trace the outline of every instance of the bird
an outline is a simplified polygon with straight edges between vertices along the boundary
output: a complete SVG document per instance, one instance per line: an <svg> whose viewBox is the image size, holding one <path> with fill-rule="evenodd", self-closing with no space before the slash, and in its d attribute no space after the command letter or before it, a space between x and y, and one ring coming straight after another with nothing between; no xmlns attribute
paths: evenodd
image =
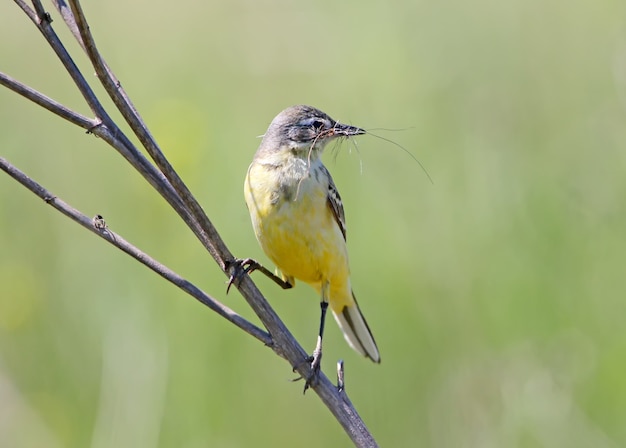
<svg viewBox="0 0 626 448"><path fill-rule="evenodd" d="M274 118L265 133L245 177L244 194L255 235L261 247L280 272L283 288L294 287L296 279L313 287L319 293L321 313L319 333L313 354L305 360L311 363L311 374L305 383L305 390L314 384L320 369L326 313L329 306L348 344L359 353L377 363L381 360L377 345L353 293L346 240L346 223L343 203L330 173L320 158L329 141L365 134L365 129L340 123L317 108L305 105L295 105L285 109Z"/></svg>

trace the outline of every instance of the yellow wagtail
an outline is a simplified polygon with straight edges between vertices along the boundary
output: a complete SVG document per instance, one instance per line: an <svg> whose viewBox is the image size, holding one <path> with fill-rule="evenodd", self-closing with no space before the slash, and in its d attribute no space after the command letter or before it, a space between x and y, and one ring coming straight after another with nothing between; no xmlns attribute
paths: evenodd
<svg viewBox="0 0 626 448"><path fill-rule="evenodd" d="M338 123L323 112L310 106L298 105L286 109L276 116L267 130L248 170L244 185L245 197L256 236L262 248L281 272L285 287L292 287L298 279L312 286L321 294L321 321L316 347L310 359L313 376L306 381L305 391L319 370L322 353L322 341L326 311L328 304L350 347L378 364L380 361L379 351L365 319L361 313L352 290L346 242L346 230L344 210L340 197L329 172L320 159L323 150L327 143L337 138L366 134L363 129Z"/></svg>

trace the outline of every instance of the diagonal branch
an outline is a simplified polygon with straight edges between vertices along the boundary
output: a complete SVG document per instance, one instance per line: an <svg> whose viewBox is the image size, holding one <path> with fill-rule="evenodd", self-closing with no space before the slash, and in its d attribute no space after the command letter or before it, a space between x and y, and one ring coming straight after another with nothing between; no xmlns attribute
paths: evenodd
<svg viewBox="0 0 626 448"><path fill-rule="evenodd" d="M99 80L122 115L158 167L170 182L191 213L195 221L200 224L201 232L195 234L225 272L234 258L224 243L204 211L183 181L173 168L161 150L136 109L122 88L121 84L111 71L98 51L81 6L77 0L69 0L72 15L67 11L67 6L63 0L55 0L55 5L59 10L71 30L77 29L81 38L75 35L86 52L95 70Z"/></svg>
<svg viewBox="0 0 626 448"><path fill-rule="evenodd" d="M0 72L0 84L37 104L42 107L74 124L87 130L92 128L98 124L96 120L91 119L72 110L30 87L7 75Z"/></svg>
<svg viewBox="0 0 626 448"><path fill-rule="evenodd" d="M52 28L50 15L43 9L40 0L33 0L37 15L21 0L14 0L22 8L44 36L46 40L55 52L75 83L90 108L96 115L99 125L92 129L94 134L104 139L109 143L115 142L114 147L166 200L189 226L196 235L201 235L202 231L188 211L176 192L160 171L155 168L132 143L111 118L108 114ZM65 9L65 16L69 18L69 11Z"/></svg>
<svg viewBox="0 0 626 448"><path fill-rule="evenodd" d="M187 293L212 310L266 345L271 346L272 342L271 336L198 288L193 284L131 244L117 234L111 231L100 216L96 219L91 219L56 196L21 171L5 159L0 156L0 169L55 209L75 222L99 236Z"/></svg>

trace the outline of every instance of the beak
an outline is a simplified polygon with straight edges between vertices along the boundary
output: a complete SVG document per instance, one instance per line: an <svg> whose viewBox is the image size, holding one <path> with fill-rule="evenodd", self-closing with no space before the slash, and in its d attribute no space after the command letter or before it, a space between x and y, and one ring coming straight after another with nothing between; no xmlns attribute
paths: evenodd
<svg viewBox="0 0 626 448"><path fill-rule="evenodd" d="M339 123L335 123L332 129L332 136L339 137L343 136L348 137L359 135L366 134L365 130L357 127L343 124Z"/></svg>

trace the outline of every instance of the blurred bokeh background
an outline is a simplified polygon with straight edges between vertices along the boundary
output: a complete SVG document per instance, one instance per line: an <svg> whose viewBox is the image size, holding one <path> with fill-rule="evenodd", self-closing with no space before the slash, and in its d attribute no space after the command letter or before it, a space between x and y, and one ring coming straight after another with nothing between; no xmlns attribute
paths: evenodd
<svg viewBox="0 0 626 448"><path fill-rule="evenodd" d="M300 102L317 106L339 120L364 127L407 148L427 168L434 185L409 156L388 142L367 135L324 156L345 202L354 289L381 349L382 365L374 365L350 350L333 321L328 326L323 369L332 377L336 359L345 359L348 394L382 447L626 447L626 2L450 1L296 2L282 1L180 2L111 0L83 4L100 48L171 160L205 208L234 254L266 261L252 233L241 189L247 166L269 122L283 108ZM350 441L313 393L302 396L300 383L292 384L290 366L252 339L121 253L57 213L4 174L0 176L0 447L202 447L349 446ZM0 154L88 216L102 214L114 230L248 318L255 319L238 293L225 294L225 277L166 203L106 144L5 89L0 89ZM89 113L63 69L32 24L13 2L0 3L0 69L83 113ZM318 297L305 285L285 292L255 275L273 305L304 346L313 349L318 321ZM97 81L51 5L55 26L95 86Z"/></svg>

